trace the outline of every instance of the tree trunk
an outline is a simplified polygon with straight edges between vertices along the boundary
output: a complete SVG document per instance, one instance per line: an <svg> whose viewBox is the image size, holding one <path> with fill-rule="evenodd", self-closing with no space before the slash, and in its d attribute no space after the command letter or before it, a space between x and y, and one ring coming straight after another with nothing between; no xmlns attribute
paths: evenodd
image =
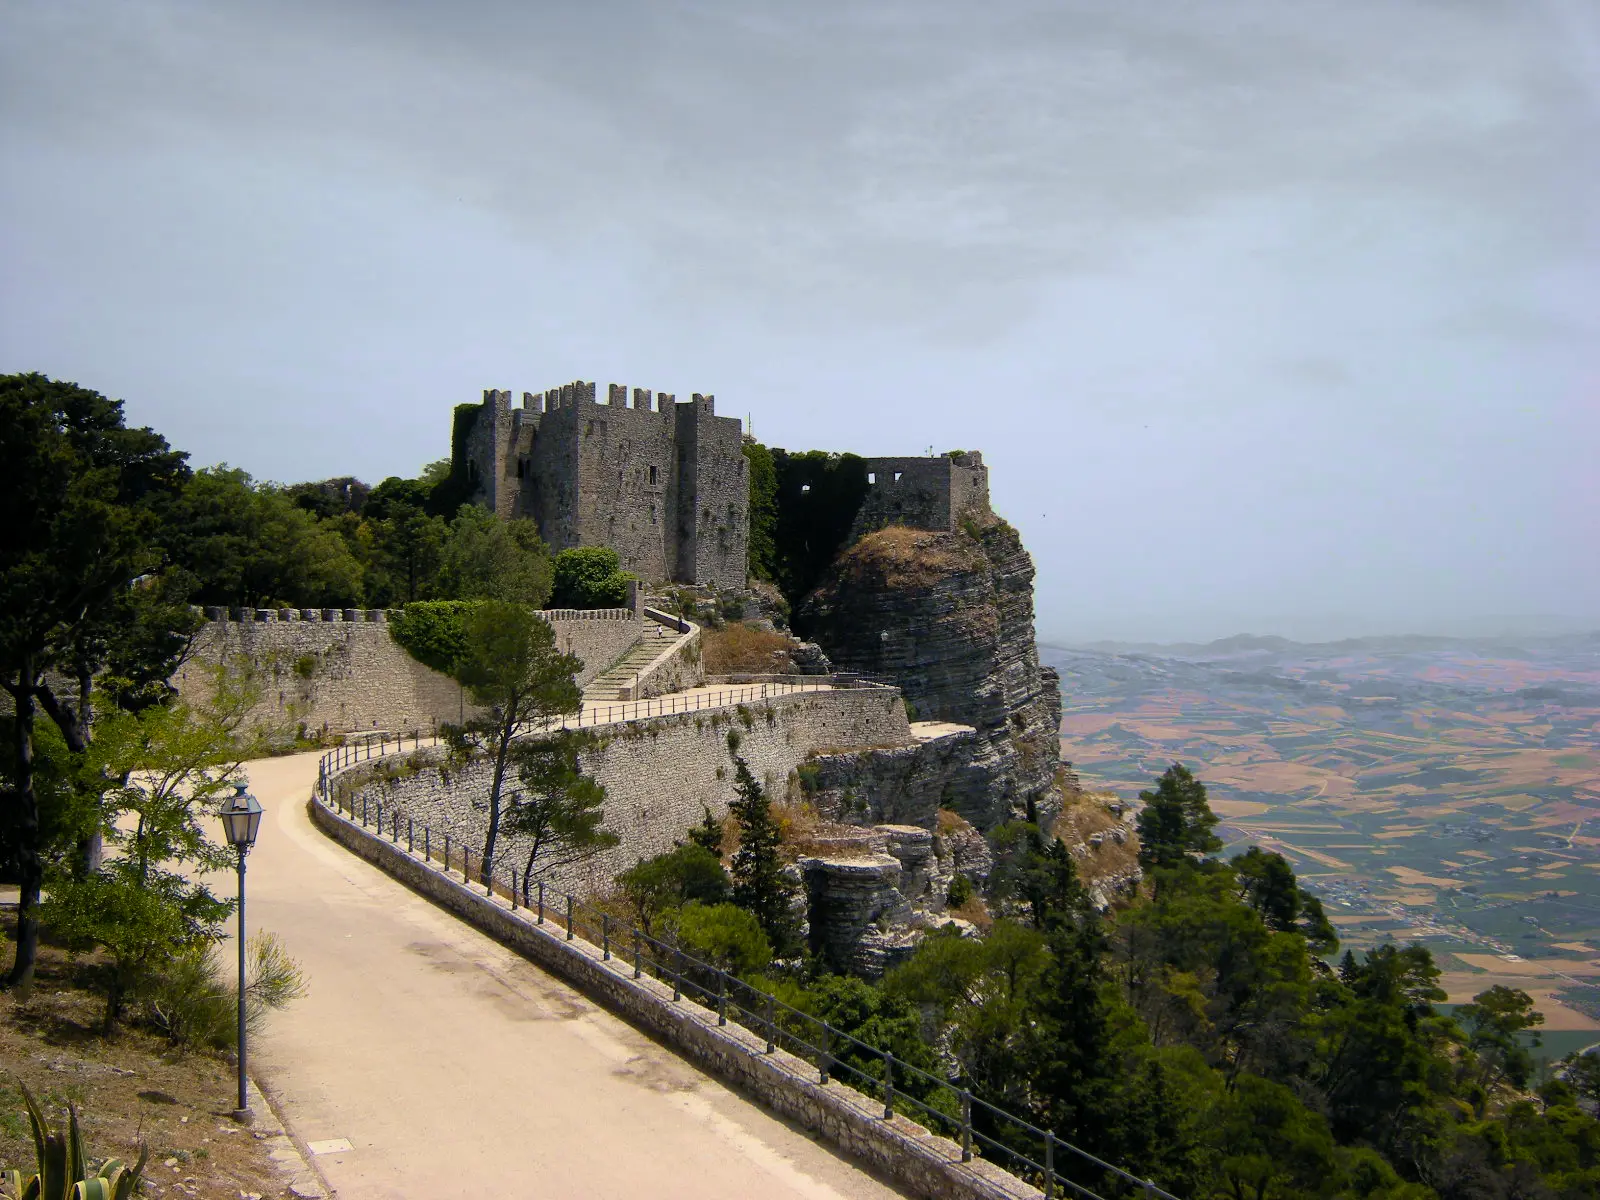
<svg viewBox="0 0 1600 1200"><path fill-rule="evenodd" d="M98 872L103 863L103 835L98 818L93 828L78 840L77 866L80 878ZM79 690L77 716L83 742L87 745L92 738L93 713L92 706L92 675L88 672L81 672L79 679Z"/></svg>
<svg viewBox="0 0 1600 1200"><path fill-rule="evenodd" d="M24 660L17 677L19 686L12 693L15 708L14 731L16 762L16 812L15 823L20 891L16 930L16 956L6 982L25 995L31 990L35 970L39 933L37 911L42 883L42 868L38 803L34 782L33 731L35 716L34 686L36 682L32 658Z"/></svg>
<svg viewBox="0 0 1600 1200"><path fill-rule="evenodd" d="M497 743L489 803L488 826L480 867L479 881L486 889L491 888L493 856L495 852L500 823L502 790L511 740L516 727L517 704L513 702L507 705L504 718L497 732Z"/></svg>

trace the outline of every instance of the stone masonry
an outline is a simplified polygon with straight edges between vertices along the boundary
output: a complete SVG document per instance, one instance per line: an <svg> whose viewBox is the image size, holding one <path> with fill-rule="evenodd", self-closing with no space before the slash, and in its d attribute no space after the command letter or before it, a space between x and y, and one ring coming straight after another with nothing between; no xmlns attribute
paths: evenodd
<svg viewBox="0 0 1600 1200"><path fill-rule="evenodd" d="M672 394L633 389L611 384L605 404L597 403L595 383L580 381L539 394L524 392L522 407L512 409L510 391L487 390L481 405L458 408L453 466L467 477L474 499L502 516L531 518L554 552L577 546L605 546L617 551L623 567L648 583L676 582L738 588L747 582L748 480L741 421L715 415L714 396L697 394L681 403Z"/></svg>

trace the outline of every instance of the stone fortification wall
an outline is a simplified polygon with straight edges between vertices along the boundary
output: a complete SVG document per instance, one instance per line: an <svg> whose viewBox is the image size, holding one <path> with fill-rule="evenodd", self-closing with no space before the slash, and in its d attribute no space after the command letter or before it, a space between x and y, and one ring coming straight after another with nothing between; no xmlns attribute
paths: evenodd
<svg viewBox="0 0 1600 1200"><path fill-rule="evenodd" d="M868 490L854 520L848 540L851 544L867 534L892 526L945 532L959 528L964 517L980 517L989 513L987 470L978 451L930 457L867 458Z"/></svg>
<svg viewBox="0 0 1600 1200"><path fill-rule="evenodd" d="M382 610L292 610L296 619L284 621L276 610L246 610L251 620L209 620L197 636L194 658L171 681L185 700L201 704L208 698L212 680L202 666L240 655L248 657L260 673L266 695L249 720L254 724L302 725L309 731L347 732L368 729L431 731L441 722L459 721L470 708L460 684L412 659L392 638Z"/></svg>
<svg viewBox="0 0 1600 1200"><path fill-rule="evenodd" d="M640 638L643 630L643 620L636 610L619 608L598 610L547 610L542 614L555 629L557 649L577 655L585 664L576 679L580 687L585 686L624 656Z"/></svg>
<svg viewBox="0 0 1600 1200"><path fill-rule="evenodd" d="M580 939L568 941L554 921L540 926L526 910L514 913L500 897L487 897L422 861L421 855L386 841L312 800L311 819L328 836L413 889L564 980L704 1070L882 1172L908 1195L926 1200L1037 1200L1043 1193L979 1157L962 1164L959 1146L902 1117L883 1120L883 1103L835 1080L823 1085L814 1066L780 1049L767 1055L763 1040L734 1023L719 1027L716 1012L686 1000L673 1002L671 989L648 976L635 981L630 960L624 953L607 960L599 949Z"/></svg>
<svg viewBox="0 0 1600 1200"><path fill-rule="evenodd" d="M256 725L304 726L307 731L347 732L370 730L432 731L442 722L458 722L474 710L459 683L411 658L392 638L384 610L231 610L212 609L197 638L193 660L170 681L186 701L205 702L212 682L204 667L243 654L260 671L266 695L249 720ZM633 609L550 610L543 614L555 628L557 647L584 660L578 681L582 687L622 657L639 639L642 629L641 615Z"/></svg>
<svg viewBox="0 0 1600 1200"><path fill-rule="evenodd" d="M733 797L734 772L728 745L730 729L740 734L739 753L776 800L798 789L797 768L816 750L850 746L907 744L912 740L899 691L883 687L785 695L740 708L673 715L597 729L602 742L583 756L583 770L606 788L605 825L620 837L620 846L577 870L556 873L553 880L574 891L604 890L618 873L641 859L670 850L702 816L706 805L720 818ZM391 811L431 827L435 837L448 833L454 841L481 846L487 827L482 806L489 792L487 765L475 763L464 766L427 766L411 775L370 785L368 796ZM519 837L502 840L505 866L521 868L527 849Z"/></svg>
<svg viewBox="0 0 1600 1200"><path fill-rule="evenodd" d="M745 585L748 532L748 486L740 420L715 416L714 396L697 394L680 404L672 394L633 389L612 383L602 405L593 382L578 381L538 394L524 392L522 408L510 409L511 392L486 389L481 407L458 414L462 432L452 452L460 456L475 500L503 515L533 518L544 540L556 551L578 546L605 546L616 550L624 568L651 582L671 580L736 588Z"/></svg>

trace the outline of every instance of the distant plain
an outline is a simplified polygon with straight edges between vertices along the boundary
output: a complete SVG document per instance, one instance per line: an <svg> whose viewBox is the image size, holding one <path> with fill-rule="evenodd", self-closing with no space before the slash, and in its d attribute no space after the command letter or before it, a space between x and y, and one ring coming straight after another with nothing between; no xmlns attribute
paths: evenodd
<svg viewBox="0 0 1600 1200"><path fill-rule="evenodd" d="M1425 942L1436 955L1452 1005L1498 983L1529 991L1546 1017L1545 1052L1559 1054L1600 1038L1600 634L1524 640L1372 638L1316 645L1244 636L1202 646L1041 647L1041 658L1063 674L1062 748L1086 785L1132 798L1177 760L1205 781L1229 855L1255 844L1285 854L1306 885L1323 897L1345 947L1360 951L1387 940Z"/></svg>

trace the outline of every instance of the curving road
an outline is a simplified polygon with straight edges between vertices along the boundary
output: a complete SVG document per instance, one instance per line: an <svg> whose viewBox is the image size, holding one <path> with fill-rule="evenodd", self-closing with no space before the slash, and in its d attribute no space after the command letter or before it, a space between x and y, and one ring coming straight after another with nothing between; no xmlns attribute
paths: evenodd
<svg viewBox="0 0 1600 1200"><path fill-rule="evenodd" d="M309 754L249 764L250 787L268 811L248 870L248 927L275 931L308 973L309 995L272 1015L252 1048L252 1072L272 1097L293 1136L304 1144L348 1140L351 1150L319 1153L311 1160L342 1200L494 1195L569 1198L884 1200L902 1195L693 1068L537 967L448 915L315 831L305 813L318 758ZM232 894L232 880L215 881L221 894Z"/></svg>

